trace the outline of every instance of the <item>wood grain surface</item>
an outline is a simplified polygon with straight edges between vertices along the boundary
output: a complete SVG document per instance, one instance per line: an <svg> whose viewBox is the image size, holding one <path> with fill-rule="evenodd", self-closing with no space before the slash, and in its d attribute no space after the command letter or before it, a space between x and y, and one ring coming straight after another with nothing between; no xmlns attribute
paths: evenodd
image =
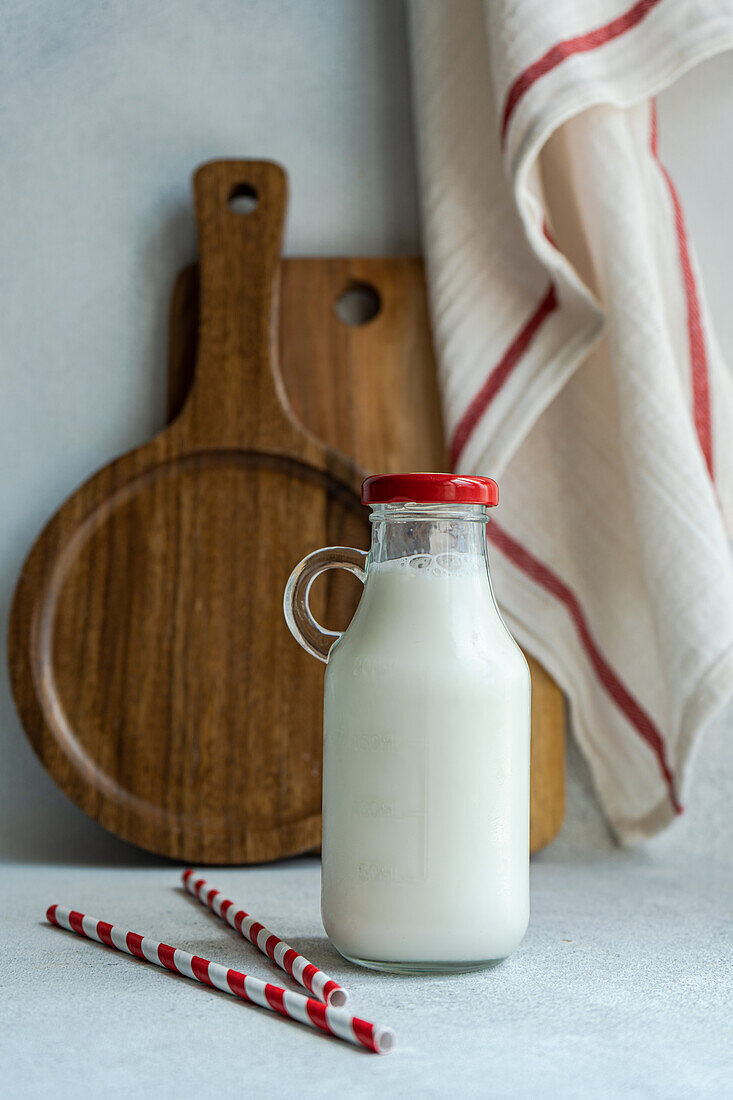
<svg viewBox="0 0 733 1100"><path fill-rule="evenodd" d="M237 863L272 859L316 848L320 838L322 667L295 644L282 619L282 591L291 567L311 549L330 544L368 546L368 521L357 495L362 472L446 468L421 262L414 260L278 260L286 194L284 174L271 163L238 161L206 164L194 178L202 273L187 268L176 282L171 308L169 371L169 427L147 445L113 462L79 489L46 526L25 563L10 616L9 662L16 705L32 745L55 780L78 805L111 831L147 849L190 862ZM556 834L563 817L563 701L555 685L533 662L532 848L542 847ZM314 592L314 611L327 626L344 628L361 593L357 582L338 571L325 576ZM348 326L334 313L334 302L355 282L375 286L382 302L377 316L365 326ZM258 206L245 217L228 209L229 195L245 187L257 192ZM281 300L280 325L276 328L278 282Z"/></svg>
<svg viewBox="0 0 733 1100"><path fill-rule="evenodd" d="M426 290L422 260L409 258L317 259L283 260L281 284L280 353L281 375L293 414L325 442L351 456L368 472L448 469L427 308ZM564 818L564 702L561 692L537 662L529 658L532 680L531 848L535 852L555 838ZM170 312L169 415L173 418L182 406L194 376L197 333L198 273L194 264L180 273L174 288ZM334 305L349 287L374 287L382 304L376 318L360 326L349 326L338 319ZM333 571L326 575L333 585L354 583ZM345 620L335 619L329 625L343 627Z"/></svg>
<svg viewBox="0 0 733 1100"><path fill-rule="evenodd" d="M229 863L267 860L313 848L320 839L321 666L295 644L282 619L282 591L293 564L315 547L331 544L367 545L369 524L358 495L361 472L300 428L286 409L276 363L275 299L287 185L281 168L262 162L216 162L198 169L194 182L201 262L201 321L195 380L181 413L160 436L100 471L67 501L41 534L23 568L11 612L9 658L15 702L32 745L55 780L79 806L111 831L143 847L186 861ZM326 620L348 622L359 593L334 585L331 606L319 610ZM245 183L257 192L258 206L244 218L228 209L229 194Z"/></svg>

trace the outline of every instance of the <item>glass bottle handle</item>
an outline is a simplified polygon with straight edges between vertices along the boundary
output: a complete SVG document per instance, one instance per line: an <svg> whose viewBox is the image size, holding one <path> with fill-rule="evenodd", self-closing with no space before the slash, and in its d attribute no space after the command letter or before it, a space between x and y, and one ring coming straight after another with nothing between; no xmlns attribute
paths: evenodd
<svg viewBox="0 0 733 1100"><path fill-rule="evenodd" d="M326 663L331 648L342 633L323 629L312 615L309 603L310 589L317 576L330 569L343 568L355 575L363 584L366 578L367 553L354 548L337 546L320 549L308 555L295 567L286 584L283 603L286 622L293 636L307 652Z"/></svg>

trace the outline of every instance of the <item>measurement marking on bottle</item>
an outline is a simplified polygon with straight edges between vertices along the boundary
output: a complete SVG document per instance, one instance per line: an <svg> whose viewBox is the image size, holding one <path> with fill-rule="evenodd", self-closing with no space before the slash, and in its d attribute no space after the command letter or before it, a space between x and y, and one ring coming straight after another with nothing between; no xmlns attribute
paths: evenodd
<svg viewBox="0 0 733 1100"><path fill-rule="evenodd" d="M377 798L365 797L357 799L354 804L354 811L356 815L367 817L392 817L396 816L396 808L394 802L383 801Z"/></svg>
<svg viewBox="0 0 733 1100"><path fill-rule="evenodd" d="M358 878L362 882L391 881L394 877L394 870L392 866L388 864L382 864L362 861L358 865Z"/></svg>
<svg viewBox="0 0 733 1100"><path fill-rule="evenodd" d="M392 748L393 742L392 736L387 734L380 734L362 733L356 739L356 746L359 750L370 752L388 750Z"/></svg>

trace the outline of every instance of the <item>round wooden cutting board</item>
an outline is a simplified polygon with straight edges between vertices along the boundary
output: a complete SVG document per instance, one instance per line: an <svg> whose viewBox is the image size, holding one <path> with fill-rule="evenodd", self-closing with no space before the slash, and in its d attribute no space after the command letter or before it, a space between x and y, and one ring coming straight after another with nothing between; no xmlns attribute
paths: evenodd
<svg viewBox="0 0 733 1100"><path fill-rule="evenodd" d="M197 862L237 862L267 860L313 848L320 840L321 668L292 641L283 621L282 596L288 573L301 557L318 545L367 543L369 525L358 495L362 472L302 429L287 410L276 365L274 310L285 203L285 175L278 166L260 162L218 162L199 168L194 181L201 261L200 335L194 383L181 414L155 440L104 468L70 498L42 532L25 563L15 595L10 624L10 668L17 707L30 740L51 775L79 806L114 833L161 854ZM359 593L340 587L325 617L348 622ZM246 191L256 197L256 209L243 216L230 209L229 202Z"/></svg>

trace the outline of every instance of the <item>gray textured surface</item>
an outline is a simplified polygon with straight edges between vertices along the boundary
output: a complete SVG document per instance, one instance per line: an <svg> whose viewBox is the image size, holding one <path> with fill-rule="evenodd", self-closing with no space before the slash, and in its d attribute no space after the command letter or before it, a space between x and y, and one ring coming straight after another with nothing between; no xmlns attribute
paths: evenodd
<svg viewBox="0 0 733 1100"><path fill-rule="evenodd" d="M526 939L515 956L492 971L447 978L406 978L376 975L345 964L325 940L318 917L318 863L311 859L268 868L211 872L208 877L341 981L352 993L354 1011L397 1030L398 1048L390 1056L373 1056L42 923L46 905L56 901L262 976L279 971L179 888L175 869L6 868L3 876L7 939L3 951L2 1033L5 1095L16 1097L184 1097L243 1094L258 1097L375 1096L640 1099L730 1096L732 1062L729 872L721 865L653 859L637 852L603 858L538 860L532 873L532 918Z"/></svg>
<svg viewBox="0 0 733 1100"><path fill-rule="evenodd" d="M45 909L55 901L239 968L288 984L275 967L179 888L179 872L169 863L146 855L97 830L94 849L66 847L66 861L4 864L0 1041L7 1096L91 1100L99 1097L232 1095L241 1089L256 1097L456 1097L673 1100L700 1097L722 1100L733 1094L733 852L730 805L730 716L723 715L707 738L688 812L672 830L637 851L618 850L606 830L577 750L570 748L568 817L559 839L532 863L532 916L526 939L514 957L492 971L449 978L401 978L364 972L342 961L326 940L319 919L319 865L310 858L261 868L209 871L208 877L349 988L355 1011L398 1030L398 1049L380 1059L43 924Z"/></svg>

